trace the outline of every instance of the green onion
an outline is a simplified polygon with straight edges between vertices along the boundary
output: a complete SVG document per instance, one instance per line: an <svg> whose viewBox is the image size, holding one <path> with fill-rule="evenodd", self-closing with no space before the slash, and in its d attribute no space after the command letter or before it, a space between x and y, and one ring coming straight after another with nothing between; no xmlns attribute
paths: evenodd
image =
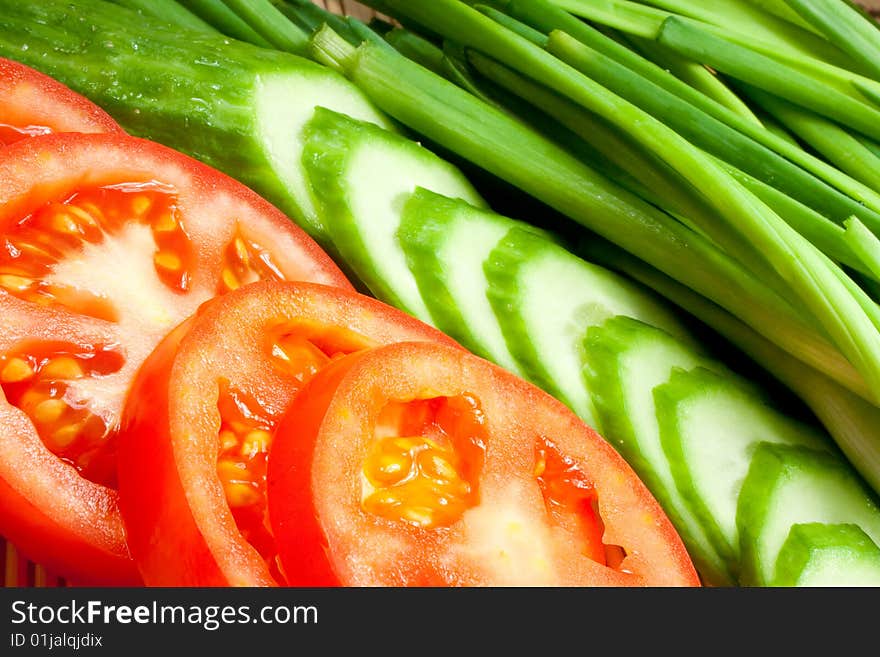
<svg viewBox="0 0 880 657"><path fill-rule="evenodd" d="M116 4L136 10L142 11L146 14L162 19L166 22L192 30L215 35L218 31L201 18L173 0L111 0Z"/></svg>
<svg viewBox="0 0 880 657"><path fill-rule="evenodd" d="M710 33L692 21L673 17L665 21L658 37L658 41L685 56L766 91L774 93L825 116L844 123L875 139L880 138L880 110L857 99L855 91L848 95L831 86L826 80L809 75L752 50Z"/></svg>
<svg viewBox="0 0 880 657"><path fill-rule="evenodd" d="M306 52L308 45L308 35L293 23L274 5L268 0L224 0L225 4L246 22L275 48L280 50L298 54Z"/></svg>
<svg viewBox="0 0 880 657"><path fill-rule="evenodd" d="M862 261L871 271L875 277L880 277L880 240L870 231L856 217L852 217L845 222L846 230L846 238L853 251L860 257Z"/></svg>
<svg viewBox="0 0 880 657"><path fill-rule="evenodd" d="M752 99L833 164L851 176L876 190L880 191L880 158L860 140L838 124L778 97L760 90L746 86L747 93Z"/></svg>
<svg viewBox="0 0 880 657"><path fill-rule="evenodd" d="M444 55L443 50L434 44L409 30L401 28L397 28L385 34L385 39L399 52L405 56L437 74L442 75Z"/></svg>
<svg viewBox="0 0 880 657"><path fill-rule="evenodd" d="M264 47L271 47L270 43L259 34L233 11L220 0L176 0L182 5L201 18L223 34L252 44ZM169 16L163 16L166 20Z"/></svg>
<svg viewBox="0 0 880 657"><path fill-rule="evenodd" d="M715 74L702 64L688 60L653 40L629 36L628 40L632 47L648 59L721 105L760 127L764 127L763 123L754 113L750 107Z"/></svg>
<svg viewBox="0 0 880 657"><path fill-rule="evenodd" d="M326 23L351 43L356 44L360 43L360 39L353 33L350 26L343 17L323 9L310 0L275 0L274 4L280 12L304 31L310 34Z"/></svg>
<svg viewBox="0 0 880 657"><path fill-rule="evenodd" d="M844 3L834 0L786 0L787 4L799 15L825 35L830 41L836 44L857 61L861 62L874 77L880 76L880 31L860 14Z"/></svg>
<svg viewBox="0 0 880 657"><path fill-rule="evenodd" d="M873 229L880 231L880 194L799 147L729 110L593 28L544 0L497 0L506 2L506 12L546 33L556 30L565 31L602 55L594 57L588 75L668 124L693 142L758 179L778 186L780 190L798 198L838 223L855 213Z"/></svg>
<svg viewBox="0 0 880 657"><path fill-rule="evenodd" d="M853 63L849 57L815 33L797 27L743 3L729 0L717 0L697 2L690 0L651 0L646 3L663 9L658 9L626 0L551 0L555 4L578 16L646 38L655 39L665 19L677 16L695 19L705 29L719 36L723 35L733 42L754 47L768 54L772 53L789 59L805 57L817 58L829 64L846 68Z"/></svg>

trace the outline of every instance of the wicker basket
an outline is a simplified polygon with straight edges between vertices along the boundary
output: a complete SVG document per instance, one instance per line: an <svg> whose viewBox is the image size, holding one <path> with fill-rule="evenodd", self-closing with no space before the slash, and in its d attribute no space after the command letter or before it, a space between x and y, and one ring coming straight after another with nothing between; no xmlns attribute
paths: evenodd
<svg viewBox="0 0 880 657"><path fill-rule="evenodd" d="M0 571L0 586L12 587L19 586L33 587L60 586L65 585L65 581L49 572L44 568L31 562L20 556L15 547L0 537L0 555L4 562L4 567ZM368 20L377 14L373 10L353 0L313 0L319 5L337 14L354 16L363 20ZM860 4L865 7L874 15L880 17L880 0L862 0Z"/></svg>

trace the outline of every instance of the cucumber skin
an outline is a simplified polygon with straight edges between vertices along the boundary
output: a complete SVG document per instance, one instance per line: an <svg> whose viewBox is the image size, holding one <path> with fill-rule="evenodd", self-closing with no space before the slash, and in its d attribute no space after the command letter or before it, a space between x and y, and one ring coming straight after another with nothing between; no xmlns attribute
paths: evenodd
<svg viewBox="0 0 880 657"><path fill-rule="evenodd" d="M675 438L682 432L679 426L678 404L683 401L719 388L725 396L730 396L731 385L738 390L733 395L742 395L766 406L769 412L775 412L769 401L756 385L729 372L723 375L704 368L697 368L687 372L682 371L674 372L667 383L656 388L654 392L661 440L680 492L696 514L703 519L703 525L722 557L727 560L730 570L738 577L742 559L739 545L731 545L717 521L697 492L682 447L681 441ZM823 445L818 437L814 441L805 437L801 443L819 450ZM788 422L790 418L780 413L780 421ZM773 440L791 445L792 440ZM804 436L808 429L804 426Z"/></svg>
<svg viewBox="0 0 880 657"><path fill-rule="evenodd" d="M497 317L510 352L514 356L526 378L573 408L572 403L559 387L531 340L530 332L525 320L518 311L516 301L519 284L518 265L546 253L546 249L563 248L528 232L514 229L502 239L484 263L484 271L490 284L487 293L491 305ZM576 409L582 420L601 431L591 402L589 409Z"/></svg>
<svg viewBox="0 0 880 657"><path fill-rule="evenodd" d="M771 490L781 477L788 477L793 469L800 467L800 462L809 462L813 468L817 464L830 472L834 472L847 480L852 479L854 475L851 469L839 458L832 454L804 447L794 447L768 443L760 443L755 451L749 471L740 491L761 490ZM767 511L766 500L741 493L737 510L737 523L740 533L740 544L742 568L739 582L744 586L769 586L762 576L758 565L757 538L764 524ZM867 504L875 506L874 499L868 489L863 487Z"/></svg>
<svg viewBox="0 0 880 657"><path fill-rule="evenodd" d="M436 327L479 356L492 360L492 354L488 353L470 330L460 311L453 295L445 284L445 270L450 263L443 262L438 256L437 244L442 242L446 229L445 222L435 217L450 216L454 213L463 211L463 201L444 197L424 189L417 189L406 203L401 224L398 230L398 241L406 256L409 267L413 274ZM494 221L501 225L511 228L519 222L486 212L486 221Z"/></svg>
<svg viewBox="0 0 880 657"><path fill-rule="evenodd" d="M360 237L356 222L350 210L344 180L349 158L360 140L377 140L396 143L430 158L438 157L415 142L377 126L347 116L322 107L317 107L314 115L305 128L305 147L301 158L315 198L332 243L332 252L341 256L347 267L376 297L428 323L432 323L432 318L407 306L388 282L378 273ZM473 189L464 175L459 173L462 188Z"/></svg>
<svg viewBox="0 0 880 657"><path fill-rule="evenodd" d="M810 559L812 550L834 549L845 550L856 556L875 558L880 569L880 549L858 525L849 523L845 524L830 525L821 523L803 523L793 525L790 533L780 551L776 566L776 574L769 586L780 587L792 587L801 585L801 577Z"/></svg>
<svg viewBox="0 0 880 657"><path fill-rule="evenodd" d="M98 0L41 0L37 3L0 0L0 54L40 70L78 91L106 110L128 133L168 145L242 181L270 201L323 243L278 175L259 140L259 120L254 111L254 98L259 85L270 76L334 79L361 95L343 76L302 57L261 48L227 38L183 30Z"/></svg>
<svg viewBox="0 0 880 657"><path fill-rule="evenodd" d="M629 317L617 316L606 321L603 325L589 328L585 341L586 359L584 365L585 378L596 385L589 385L594 405L604 431L604 436L633 468L658 500L684 541L690 555L703 581L711 586L736 586L736 579L727 562L717 551L706 535L698 536L691 532L676 504L667 497L664 486L651 465L643 456L638 444L639 440L627 414L620 412L618 401L625 398L621 380L617 373L617 358L636 342L644 338L646 331L655 332L687 350L692 349L662 330ZM705 357L694 350L696 358Z"/></svg>

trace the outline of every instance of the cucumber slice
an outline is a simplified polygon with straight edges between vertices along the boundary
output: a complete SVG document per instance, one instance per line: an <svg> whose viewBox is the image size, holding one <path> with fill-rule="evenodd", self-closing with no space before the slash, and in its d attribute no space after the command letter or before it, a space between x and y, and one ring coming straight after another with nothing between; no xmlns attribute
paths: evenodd
<svg viewBox="0 0 880 657"><path fill-rule="evenodd" d="M265 155L269 170L277 180L273 187L284 192L277 195L285 205L284 209L319 243L328 244L327 230L312 197L311 191L302 162L306 140L305 127L314 116L317 105L382 127L387 130L395 130L390 121L367 104L359 91L351 87L344 78L303 72L298 78L289 74L262 76L254 95L254 111L257 118L256 135Z"/></svg>
<svg viewBox="0 0 880 657"><path fill-rule="evenodd" d="M582 372L584 338L589 327L599 325L611 317L622 315L633 317L662 328L686 340L690 340L687 331L669 308L644 289L605 269L582 260L561 246L533 233L515 228L498 244L484 264L489 287L487 294L500 324L508 346L529 379L564 402L589 424L601 430Z"/></svg>
<svg viewBox="0 0 880 657"><path fill-rule="evenodd" d="M767 586L776 579L776 564L794 525L807 523L856 524L875 545L880 545L880 511L876 499L847 462L837 455L804 447L783 445L762 442L757 446L741 490L737 513L743 569L741 580L742 585ZM842 570L846 562L836 562ZM850 578L847 570L840 577Z"/></svg>
<svg viewBox="0 0 880 657"><path fill-rule="evenodd" d="M497 243L519 222L482 210L456 199L451 199L420 188L406 202L398 238L435 326L477 354L494 362L519 375L521 370L508 349L502 332L486 294L488 282L483 271L483 263Z"/></svg>
<svg viewBox="0 0 880 657"><path fill-rule="evenodd" d="M446 196L459 198L484 208L486 203L458 169L415 142L373 125L321 107L307 125L303 162L315 198L334 248L359 279L379 298L425 321L432 319L396 237L406 202L418 186Z"/></svg>
<svg viewBox="0 0 880 657"><path fill-rule="evenodd" d="M701 367L687 371L675 371L666 383L654 389L654 397L660 429L660 438L678 488L702 522L717 550L735 569L740 560L739 538L736 517L740 488L748 470L754 448L760 442L806 445L818 449L827 448L828 443L819 431L782 414L770 405L757 388L730 374L723 376Z"/></svg>
<svg viewBox="0 0 880 657"><path fill-rule="evenodd" d="M853 524L835 524L807 523L794 525L780 551L773 580L771 586L782 587L876 587L880 586L880 549L861 528Z"/></svg>
<svg viewBox="0 0 880 657"><path fill-rule="evenodd" d="M589 328L585 342L584 372L605 438L618 450L649 488L679 532L704 582L718 586L735 585L735 579L728 565L715 548L699 519L677 489L668 460L662 447L653 394L654 387L667 381L675 368L691 369L700 365L712 368L720 366L702 356L700 352L662 330L627 317L614 317L600 326Z"/></svg>

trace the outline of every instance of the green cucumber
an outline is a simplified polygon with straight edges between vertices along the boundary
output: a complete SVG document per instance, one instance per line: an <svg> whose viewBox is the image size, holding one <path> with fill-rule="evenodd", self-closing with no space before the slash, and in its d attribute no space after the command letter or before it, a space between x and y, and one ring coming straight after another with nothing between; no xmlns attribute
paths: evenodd
<svg viewBox="0 0 880 657"><path fill-rule="evenodd" d="M806 523L793 525L777 559L775 576L769 585L779 587L857 587L880 587L880 549L861 528L853 524L836 524Z"/></svg>
<svg viewBox="0 0 880 657"><path fill-rule="evenodd" d="M218 35L212 36L176 27L100 0L78 0L75 4L61 0L22 3L15 0L0 0L0 55L20 61L54 77L93 100L111 114L130 133L169 145L241 180L273 203L324 244L324 231L311 198L299 158L304 144L301 130L319 104L389 128L393 125L342 75L301 57L257 47Z"/></svg>
<svg viewBox="0 0 880 657"><path fill-rule="evenodd" d="M741 488L737 513L743 568L741 580L742 585L766 586L775 580L777 563L793 527L803 523L856 524L875 545L880 545L880 509L874 496L843 459L834 454L798 446L760 443L755 450L750 467Z"/></svg>
<svg viewBox="0 0 880 657"><path fill-rule="evenodd" d="M516 225L527 225L423 189L418 189L406 203L397 237L435 326L478 354L519 375L521 370L511 354L486 294L488 283L482 265L496 244Z"/></svg>
<svg viewBox="0 0 880 657"><path fill-rule="evenodd" d="M417 188L421 187L446 196L461 198L475 205L486 206L479 194L457 168L417 143L379 127L324 108L319 108L305 129L306 143L303 153L303 163L315 198L334 248L357 277L379 298L425 321L430 321L431 317L397 238L406 202Z"/></svg>
<svg viewBox="0 0 880 657"><path fill-rule="evenodd" d="M584 359L583 342L587 329L617 315L630 316L660 327L684 339L689 339L687 331L669 308L655 297L616 274L580 259L560 245L525 230L513 229L493 250L484 265L489 287L487 293L509 347L528 378L564 402L589 424L601 430L582 371Z"/></svg>
<svg viewBox="0 0 880 657"><path fill-rule="evenodd" d="M756 387L731 374L720 375L701 366L687 371L674 371L668 382L653 389L660 432L660 438L679 491L702 522L719 553L735 568L740 561L739 539L736 518L739 489L748 470L754 448L760 442L806 445L819 449L829 445L817 430L778 411Z"/></svg>
<svg viewBox="0 0 880 657"><path fill-rule="evenodd" d="M728 563L721 556L710 539L700 519L686 502L677 488L670 465L662 447L653 393L655 387L666 382L675 368L689 369L699 366L723 369L686 343L664 331L628 317L615 317L588 330L585 342L584 372L605 437L634 469L660 503L682 538L704 582L718 586L735 584L735 578Z"/></svg>

